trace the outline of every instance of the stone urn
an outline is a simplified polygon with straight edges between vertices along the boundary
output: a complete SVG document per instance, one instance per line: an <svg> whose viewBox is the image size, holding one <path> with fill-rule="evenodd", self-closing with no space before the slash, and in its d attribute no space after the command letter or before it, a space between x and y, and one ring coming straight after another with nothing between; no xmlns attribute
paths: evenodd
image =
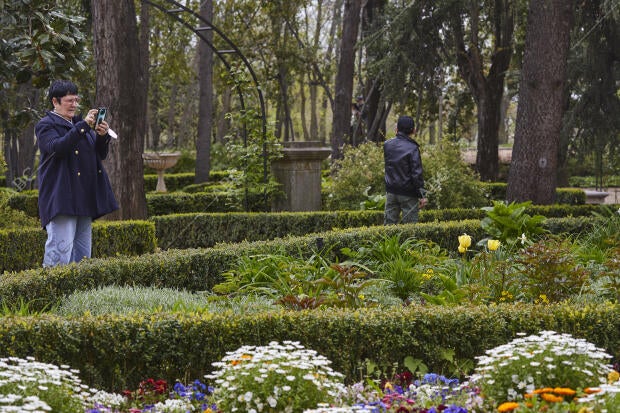
<svg viewBox="0 0 620 413"><path fill-rule="evenodd" d="M176 164L181 155L181 152L163 153L156 152L152 153L143 153L142 155L143 161L145 166L157 171L158 178L157 180L156 191L161 192L167 192L164 179L164 171L170 168Z"/></svg>

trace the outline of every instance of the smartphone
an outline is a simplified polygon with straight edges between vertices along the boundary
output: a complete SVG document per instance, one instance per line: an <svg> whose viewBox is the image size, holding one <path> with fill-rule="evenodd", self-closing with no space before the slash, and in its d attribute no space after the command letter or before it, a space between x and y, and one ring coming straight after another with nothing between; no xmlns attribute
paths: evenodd
<svg viewBox="0 0 620 413"><path fill-rule="evenodd" d="M102 107L98 109L98 112L95 124L96 126L100 124L100 123L104 121L106 116L107 110L105 107Z"/></svg>

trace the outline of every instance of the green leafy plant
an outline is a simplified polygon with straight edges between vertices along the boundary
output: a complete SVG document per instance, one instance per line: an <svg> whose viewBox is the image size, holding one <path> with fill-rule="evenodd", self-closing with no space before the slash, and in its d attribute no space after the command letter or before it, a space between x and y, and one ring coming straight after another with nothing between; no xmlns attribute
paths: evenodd
<svg viewBox="0 0 620 413"><path fill-rule="evenodd" d="M453 306L462 304L467 301L468 301L469 297L466 289L458 286L456 282L452 277L442 274L438 274L436 277L441 281L441 291L435 295L422 292L420 294L425 301L431 304L446 306L452 305Z"/></svg>
<svg viewBox="0 0 620 413"><path fill-rule="evenodd" d="M343 150L343 158L335 161L331 168L331 178L327 180L324 188L326 193L325 200L326 208L332 210L354 210L359 209L360 203L375 195L384 194L384 163L382 147L373 142L368 142L357 146L344 145Z"/></svg>
<svg viewBox="0 0 620 413"><path fill-rule="evenodd" d="M428 207L437 209L454 208L470 208L488 205L488 201L485 197L477 175L468 164L463 161L459 146L447 140L443 140L439 145L422 145L421 149L425 183L428 194Z"/></svg>
<svg viewBox="0 0 620 413"><path fill-rule="evenodd" d="M265 210L274 198L283 194L279 184L269 168L264 168L283 156L282 147L274 135L270 132L263 136L258 114L253 111L249 110L244 112L237 112L227 115L230 120L248 133L244 143L228 135L225 140L229 163L230 175L228 182L234 187L233 191L237 196L230 198L238 202L245 200L248 204L246 209L255 210ZM261 200L250 206L249 198ZM239 207L237 204L232 207Z"/></svg>
<svg viewBox="0 0 620 413"><path fill-rule="evenodd" d="M401 235L383 236L376 240L370 240L356 251L349 249L343 249L342 252L353 260L362 264L374 273L376 277L389 281L389 287L393 294L403 300L407 299L413 294L417 294L430 284L427 274L443 262L446 258L446 254L438 245L428 241L411 238L401 240Z"/></svg>
<svg viewBox="0 0 620 413"><path fill-rule="evenodd" d="M233 352L229 352L220 362L212 363L218 369L205 377L213 381L215 388L212 398L220 411L227 412L239 411L243 412L260 411L267 413L285 412L300 413L306 409L315 408L320 403L333 403L343 387L343 375L329 368L330 361L313 350L306 349L297 342L286 341L282 343L272 342L265 346L243 346Z"/></svg>
<svg viewBox="0 0 620 413"><path fill-rule="evenodd" d="M330 267L334 272L329 272L320 279L314 282L325 287L324 294L328 294L324 302L331 306L346 308L356 308L372 306L372 302L366 301L364 293L368 288L381 282L381 280L375 279L369 279L367 272L361 271L357 265L353 264L334 264Z"/></svg>
<svg viewBox="0 0 620 413"><path fill-rule="evenodd" d="M367 192L371 189L371 187L367 187L363 194L368 198L360 203L360 210L379 210L383 211L385 209L386 195L384 194L379 194L371 195Z"/></svg>
<svg viewBox="0 0 620 413"><path fill-rule="evenodd" d="M314 282L332 270L329 263L319 254L315 254L307 259L295 258L285 252L270 254L260 254L249 256L240 256L235 266L223 274L225 281L213 287L213 291L220 294L228 294L233 296L245 294L255 294L265 296L277 301L286 296L302 296L315 297L321 294L324 287Z"/></svg>
<svg viewBox="0 0 620 413"><path fill-rule="evenodd" d="M521 282L531 298L535 299L544 295L549 301L559 302L583 291L587 284L590 274L586 268L580 264L572 252L572 243L568 239L557 237L547 237L522 250L515 261L521 265L523 278Z"/></svg>
<svg viewBox="0 0 620 413"><path fill-rule="evenodd" d="M518 240L535 239L546 232L543 226L546 219L544 216L538 215L531 216L526 213L526 208L532 203L529 201L518 203L512 202L508 204L500 201L493 201L493 207L483 207L482 210L486 211L486 217L482 219L481 224L482 229L492 238L496 239L505 244L514 245Z"/></svg>

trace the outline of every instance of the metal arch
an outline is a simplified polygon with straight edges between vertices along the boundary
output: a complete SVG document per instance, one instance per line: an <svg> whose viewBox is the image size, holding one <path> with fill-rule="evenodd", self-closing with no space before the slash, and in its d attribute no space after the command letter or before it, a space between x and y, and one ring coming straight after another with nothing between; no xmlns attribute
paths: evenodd
<svg viewBox="0 0 620 413"><path fill-rule="evenodd" d="M266 112L263 94L257 77L250 63L235 44L218 28L212 23L197 13L178 2L174 0L161 0L160 3L164 3L163 5L156 2L158 0L141 0L141 3L146 3L163 12L174 19L193 32L204 42L209 46L209 47L224 64L231 78L235 79L235 74L231 67L230 63L226 60L224 56L230 54L234 54L240 58L250 75L255 86L260 106L260 113L262 125L263 166L264 178L265 184L268 180L267 149L267 139ZM208 30L215 32L225 43L230 49L219 49L201 33ZM183 13L187 14L201 22L205 26L197 27L180 17ZM242 90L239 83L235 82L235 87L240 100L241 108L244 112L246 108ZM247 132L245 122L243 128L243 138L244 146L247 146ZM173 9L166 7L166 4L177 7ZM247 211L247 186L245 201Z"/></svg>

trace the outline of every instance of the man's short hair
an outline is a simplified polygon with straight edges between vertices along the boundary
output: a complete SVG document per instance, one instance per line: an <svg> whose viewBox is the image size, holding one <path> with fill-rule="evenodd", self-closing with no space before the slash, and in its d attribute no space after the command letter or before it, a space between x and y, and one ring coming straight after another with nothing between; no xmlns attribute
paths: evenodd
<svg viewBox="0 0 620 413"><path fill-rule="evenodd" d="M76 85L72 82L67 80L55 80L51 85L48 94L48 98L53 105L53 98L57 98L58 102L63 97L69 95L78 95L78 89Z"/></svg>
<svg viewBox="0 0 620 413"><path fill-rule="evenodd" d="M414 121L412 117L408 116L401 116L398 118L397 125L397 130L406 134L410 134L413 133L414 129Z"/></svg>

